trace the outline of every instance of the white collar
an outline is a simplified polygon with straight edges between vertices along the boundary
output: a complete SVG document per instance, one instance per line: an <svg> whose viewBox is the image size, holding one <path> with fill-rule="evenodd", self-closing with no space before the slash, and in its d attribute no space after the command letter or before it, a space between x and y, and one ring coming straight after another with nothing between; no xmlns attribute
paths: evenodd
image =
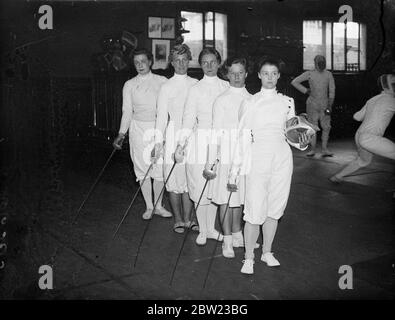
<svg viewBox="0 0 395 320"><path fill-rule="evenodd" d="M209 77L209 76L204 75L204 78L203 76L202 80L210 83L214 83L215 82L219 79L218 76Z"/></svg>
<svg viewBox="0 0 395 320"><path fill-rule="evenodd" d="M277 94L277 92L276 88L272 89L268 89L261 87L260 93L265 96L273 95Z"/></svg>
<svg viewBox="0 0 395 320"><path fill-rule="evenodd" d="M177 80L185 80L187 78L187 74L184 74L182 75L174 73L173 78Z"/></svg>
<svg viewBox="0 0 395 320"><path fill-rule="evenodd" d="M239 93L241 93L245 91L246 90L245 87L246 86L244 86L240 88L230 86L229 89L230 92Z"/></svg>
<svg viewBox="0 0 395 320"><path fill-rule="evenodd" d="M138 73L137 77L142 80L146 80L148 79L153 75L151 71L147 72L149 73L143 75L139 74Z"/></svg>

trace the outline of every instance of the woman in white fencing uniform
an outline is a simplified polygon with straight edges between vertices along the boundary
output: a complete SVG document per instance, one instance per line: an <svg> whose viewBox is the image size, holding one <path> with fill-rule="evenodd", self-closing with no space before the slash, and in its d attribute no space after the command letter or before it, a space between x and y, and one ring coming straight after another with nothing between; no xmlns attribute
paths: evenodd
<svg viewBox="0 0 395 320"><path fill-rule="evenodd" d="M386 74L379 77L379 84L383 91L379 94L368 100L362 109L355 113L353 117L357 121L363 121L355 134L355 141L359 156L340 171L330 178L331 182L338 183L342 182L344 177L351 174L363 167L368 166L371 162L374 154L395 160L395 144L390 140L383 137L384 133L390 122L395 112L395 75Z"/></svg>
<svg viewBox="0 0 395 320"><path fill-rule="evenodd" d="M152 53L145 49L135 50L133 54L133 62L137 72L137 76L125 82L123 89L123 94L122 117L118 136L115 138L113 146L120 149L121 142L129 130L130 155L132 160L137 181L141 184L144 177L149 168L155 124L157 96L160 88L167 80L167 78L152 73L151 70L153 59ZM163 172L162 165L154 164L148 175L146 180L141 189L146 205L146 210L143 214L143 219L151 219L154 205L152 197L152 186L154 190L154 201L156 201L164 185L163 180ZM172 214L162 207L162 199L160 199L157 207L154 213L166 217L172 217Z"/></svg>
<svg viewBox="0 0 395 320"><path fill-rule="evenodd" d="M184 106L189 90L198 80L188 76L187 73L189 62L192 58L189 47L185 44L175 46L170 50L169 60L174 68L175 72L173 77L162 86L159 92L157 107L156 129L160 131L156 133L156 143L155 148L156 152L164 147L164 178L167 178L174 162L173 155L178 139L177 135L181 129ZM193 208L193 204L189 197L187 185L186 172L185 164L179 163L175 167L168 180L166 188L169 193L170 202L174 216L175 222L173 230L178 233L184 233L184 226L191 226L190 216Z"/></svg>
<svg viewBox="0 0 395 320"><path fill-rule="evenodd" d="M204 48L199 55L199 63L203 69L204 77L195 85L190 89L183 115L183 127L184 133L175 154L177 162L184 161L184 154L181 149L188 139L187 155L186 164L188 189L191 200L197 205L206 180L202 175L205 165L208 153L207 152L209 140L211 136L212 118L212 114L213 104L216 98L229 87L228 82L220 79L217 74L221 61L221 57L217 50L210 48ZM206 188L196 213L199 226L199 234L196 240L197 245L205 245L208 238L222 241L222 237L215 228L217 206L210 201L207 197L208 188ZM190 135L190 130L194 130L194 134Z"/></svg>
<svg viewBox="0 0 395 320"><path fill-rule="evenodd" d="M237 135L240 108L243 101L251 96L245 88L245 80L247 76L247 61L243 58L235 58L226 60L225 66L230 84L230 88L223 93L216 99L213 109L213 135L217 140L212 143L216 143L217 148L210 149L217 154L215 158L219 159L218 166L214 170L216 177L210 181L209 188L209 194L213 202L219 206L219 216L224 234L224 241L222 245L222 252L225 257L230 258L236 257L232 247L244 247L244 241L242 233L241 218L241 205L243 202L243 192L238 191L232 194L227 212L226 210L229 194L227 187L229 172L235 139ZM206 163L206 170L210 169L212 163Z"/></svg>
<svg viewBox="0 0 395 320"><path fill-rule="evenodd" d="M262 58L258 66L258 76L261 80L262 86L261 91L254 95L247 101L243 102L243 110L246 110L240 122L239 131L250 134L249 141L250 145L249 164L245 165L245 200L244 215L245 225L244 229L245 245L245 258L241 273L253 274L254 256L254 249L259 233L259 228L262 224L263 240L261 260L269 266L280 266L278 260L272 255L272 244L277 229L278 221L283 215L289 196L293 166L292 152L286 140L285 134L286 122L295 116L294 104L293 99L276 92L276 85L280 75L279 61L271 58ZM230 184L235 184L236 177L240 167L239 160L234 160L231 171ZM303 136L302 149L307 148L306 136Z"/></svg>

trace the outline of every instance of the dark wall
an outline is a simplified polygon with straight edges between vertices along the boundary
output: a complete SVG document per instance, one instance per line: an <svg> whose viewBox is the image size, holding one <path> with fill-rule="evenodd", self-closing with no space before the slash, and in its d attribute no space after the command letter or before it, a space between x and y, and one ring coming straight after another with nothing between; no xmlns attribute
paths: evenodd
<svg viewBox="0 0 395 320"><path fill-rule="evenodd" d="M151 44L147 37L147 15L158 16L175 16L175 5L167 4L146 4L130 2L90 2L60 2L50 3L53 9L54 19L54 30L42 30L38 28L38 9L42 3L33 2L3 4L4 10L2 14L5 23L2 29L4 43L10 48L41 39L48 39L29 46L30 50L47 64L56 76L88 76L92 75L91 55L102 51L101 38L108 36L117 37L124 30L131 32L138 38L139 46L150 48Z"/></svg>
<svg viewBox="0 0 395 320"><path fill-rule="evenodd" d="M48 73L53 77L70 79L63 83L70 83L74 77L77 83L84 83L83 88L87 88L92 82L93 71L92 56L102 51L101 41L105 36L116 37L125 29L137 37L140 47L151 48L151 40L147 36L147 16L157 16L178 17L180 10L213 10L228 14L228 41L229 55L235 54L248 56L252 62L265 53L275 55L284 60L285 65L279 85L281 91L294 97L298 111L305 111L305 98L288 84L297 75L303 71L302 20L307 19L319 19L326 18L337 20L340 16L337 9L344 4L352 5L355 21L367 23L367 61L368 71L357 74L335 74L337 92L335 105L351 113L362 105L365 100L378 92L375 80L380 73L394 71L394 4L390 2L385 3L384 20L386 31L385 51L372 70L373 65L379 56L383 39L380 30L380 0L357 1L319 0L303 1L292 0L286 1L205 1L127 2L80 1L69 2L30 2L8 0L1 3L2 35L1 33L3 54L17 47L24 46L29 65L30 77ZM38 25L38 9L40 5L50 3L54 13L54 30L39 30ZM253 93L259 90L259 82L252 64L246 87ZM135 72L131 69L114 76L118 79L109 83L120 83ZM86 92L87 97L81 97L80 108L92 109L92 106L84 106L84 101L90 101L93 92ZM105 101L113 108L119 108L119 94L113 101ZM191 75L199 78L201 74L200 70L191 70ZM2 62L7 65L7 55L2 54ZM112 92L119 92L121 88L112 88ZM75 87L69 93L75 94ZM275 39L265 39L269 35Z"/></svg>
<svg viewBox="0 0 395 320"><path fill-rule="evenodd" d="M29 49L49 66L55 74L63 76L88 76L91 72L90 56L101 51L100 41L103 36L117 36L124 30L128 30L137 36L140 46L151 48L151 40L147 38L147 16L160 16L177 17L180 10L215 10L228 14L229 54L239 53L253 55L265 53L274 54L286 61L286 74L295 74L302 71L303 49L301 45L302 37L302 19L324 18L339 19L338 7L345 2L336 0L310 1L274 1L190 2L130 2L126 1L118 2L89 1L75 2L29 2L8 0L2 2L1 9L3 50L7 50L30 43ZM368 66L372 65L380 52L382 39L379 25L380 7L378 0L359 1L347 1L353 8L355 21L366 23L368 27ZM49 3L54 9L54 30L39 30L38 25L38 8L44 3ZM388 46L394 35L394 8L390 2L386 2L384 17L386 28ZM376 68L378 73L392 67L382 62ZM267 41L260 38L268 35L280 37L280 40ZM249 36L247 40L239 35L243 32Z"/></svg>

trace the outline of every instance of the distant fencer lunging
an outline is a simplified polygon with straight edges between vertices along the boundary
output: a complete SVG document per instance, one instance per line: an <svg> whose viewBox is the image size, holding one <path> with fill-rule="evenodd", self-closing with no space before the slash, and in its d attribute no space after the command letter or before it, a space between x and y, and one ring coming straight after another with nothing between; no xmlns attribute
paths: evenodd
<svg viewBox="0 0 395 320"><path fill-rule="evenodd" d="M352 116L357 121L362 122L355 135L355 141L358 152L357 158L329 179L333 182L338 183L342 182L344 177L351 174L364 167L368 166L371 162L374 154L394 160L395 160L395 143L383 136L395 112L395 76L390 74L386 74L379 77L378 81L379 85L382 89L381 93L368 100L364 106Z"/></svg>

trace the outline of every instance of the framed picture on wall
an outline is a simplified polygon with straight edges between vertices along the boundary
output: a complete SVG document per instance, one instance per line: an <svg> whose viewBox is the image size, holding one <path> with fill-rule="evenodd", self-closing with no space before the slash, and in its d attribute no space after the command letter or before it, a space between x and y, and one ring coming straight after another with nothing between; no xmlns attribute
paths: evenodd
<svg viewBox="0 0 395 320"><path fill-rule="evenodd" d="M161 38L168 39L174 39L175 37L175 19L173 18L162 18L161 25Z"/></svg>
<svg viewBox="0 0 395 320"><path fill-rule="evenodd" d="M161 17L148 17L148 37L151 38L161 38L162 28L161 21Z"/></svg>
<svg viewBox="0 0 395 320"><path fill-rule="evenodd" d="M168 64L168 58L170 51L170 40L154 39L152 41L152 48L153 60L154 58L152 69L166 69Z"/></svg>
<svg viewBox="0 0 395 320"><path fill-rule="evenodd" d="M174 39L175 37L175 18L161 17L148 17L148 38L170 39Z"/></svg>

